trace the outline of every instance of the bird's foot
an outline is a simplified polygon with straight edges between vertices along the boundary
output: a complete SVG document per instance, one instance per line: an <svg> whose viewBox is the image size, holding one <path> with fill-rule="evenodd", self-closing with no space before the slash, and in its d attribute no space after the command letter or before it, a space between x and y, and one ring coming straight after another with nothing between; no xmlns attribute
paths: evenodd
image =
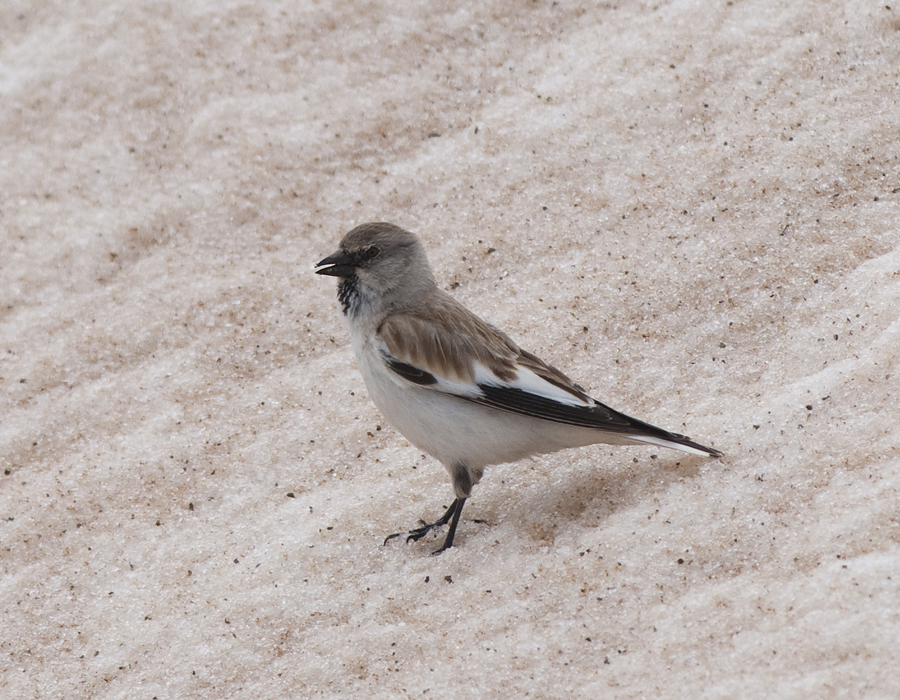
<svg viewBox="0 0 900 700"><path fill-rule="evenodd" d="M386 537L384 541L385 546L392 539L406 535L406 542L417 541L421 539L432 530L445 525L452 520L451 526L446 539L442 547L433 553L435 555L439 554L452 546L456 529L465 499L456 499L451 505L442 517L433 523L428 523L420 519L421 526L407 532L395 533Z"/></svg>
<svg viewBox="0 0 900 700"><path fill-rule="evenodd" d="M421 539L431 531L446 524L446 522L437 521L433 523L427 523L420 519L421 526L406 532L395 533L390 535L385 538L384 543L385 544L392 539L405 535L406 535L406 542L417 541Z"/></svg>
<svg viewBox="0 0 900 700"><path fill-rule="evenodd" d="M421 526L406 532L402 532L389 535L384 541L384 545L390 540L403 535L407 535L406 542L418 541L432 530L447 524L455 512L457 505L457 501L455 500L441 518L433 523L428 523L423 520L419 521Z"/></svg>

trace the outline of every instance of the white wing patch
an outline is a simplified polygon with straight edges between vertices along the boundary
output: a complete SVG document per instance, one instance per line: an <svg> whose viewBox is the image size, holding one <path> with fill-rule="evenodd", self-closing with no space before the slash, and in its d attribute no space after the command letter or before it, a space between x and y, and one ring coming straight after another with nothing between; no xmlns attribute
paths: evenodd
<svg viewBox="0 0 900 700"><path fill-rule="evenodd" d="M475 365L475 379L477 384L484 384L499 387L518 389L525 392L546 398L569 406L582 407L589 407L596 404L593 400L585 401L580 399L569 392L549 382L531 370L520 366L516 366L516 378L511 381L504 381L498 378L486 367L480 364Z"/></svg>

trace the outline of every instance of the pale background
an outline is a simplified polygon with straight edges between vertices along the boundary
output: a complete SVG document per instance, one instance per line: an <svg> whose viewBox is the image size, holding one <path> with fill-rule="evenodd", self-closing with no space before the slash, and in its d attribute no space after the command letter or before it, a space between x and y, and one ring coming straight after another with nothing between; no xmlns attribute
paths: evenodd
<svg viewBox="0 0 900 700"><path fill-rule="evenodd" d="M484 0L480 2L154 2L2 0L0 24L0 693L5 698L900 698L900 226L900 8L873 2ZM393 221L423 236L441 286L614 407L725 451L721 462L653 448L587 448L491 469L467 505L454 550L434 558L439 539L382 546L383 536L440 514L452 497L446 473L388 426L365 395L330 280L311 271L353 225L372 220Z"/></svg>

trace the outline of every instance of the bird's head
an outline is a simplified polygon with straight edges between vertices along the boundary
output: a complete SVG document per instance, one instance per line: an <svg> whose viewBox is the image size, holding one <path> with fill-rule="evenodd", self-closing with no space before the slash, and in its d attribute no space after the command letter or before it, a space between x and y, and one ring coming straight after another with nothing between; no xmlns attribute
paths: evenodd
<svg viewBox="0 0 900 700"><path fill-rule="evenodd" d="M344 236L337 251L316 264L315 273L342 278L338 293L346 313L364 303L378 310L395 310L417 302L435 287L433 276L422 244L414 234L390 223L369 223L358 226Z"/></svg>

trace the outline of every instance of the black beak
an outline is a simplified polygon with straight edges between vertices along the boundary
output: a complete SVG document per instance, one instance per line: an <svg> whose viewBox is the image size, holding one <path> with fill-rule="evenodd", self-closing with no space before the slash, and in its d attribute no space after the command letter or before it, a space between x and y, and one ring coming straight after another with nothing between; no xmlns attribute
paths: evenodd
<svg viewBox="0 0 900 700"><path fill-rule="evenodd" d="M316 266L315 273L317 274L341 277L347 277L351 276L355 273L356 265L354 258L344 251L339 251L328 257L320 261Z"/></svg>

